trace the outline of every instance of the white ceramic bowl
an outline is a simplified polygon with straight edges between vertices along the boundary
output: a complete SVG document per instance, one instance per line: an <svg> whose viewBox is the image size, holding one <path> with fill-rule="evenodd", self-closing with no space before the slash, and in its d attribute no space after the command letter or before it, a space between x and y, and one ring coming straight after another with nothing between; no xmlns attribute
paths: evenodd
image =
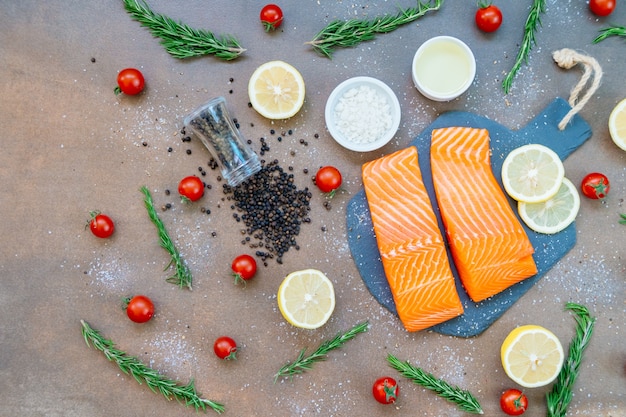
<svg viewBox="0 0 626 417"><path fill-rule="evenodd" d="M337 143L350 150L365 152L375 150L387 144L393 137L397 131L400 123L401 111L397 97L391 89L386 84L379 80L371 77L359 76L347 80L339 84L332 92L327 101L325 109L325 119L328 131ZM358 90L360 97L369 97L374 99L372 105L354 103L360 101L345 95ZM383 111L378 112L382 107L374 105L376 102L381 103L386 102L386 106ZM355 116L355 120L351 124L347 117L351 115ZM355 138L355 132L361 130L363 134ZM341 108L337 107L340 102L344 103ZM382 120L386 123L377 123ZM386 125L385 129L380 128Z"/></svg>
<svg viewBox="0 0 626 417"><path fill-rule="evenodd" d="M463 42L455 37L447 36L439 36L430 39L423 43L415 53L412 64L412 75L415 86L425 97L437 101L449 101L458 97L468 89L474 80L476 69L476 61L471 49Z"/></svg>

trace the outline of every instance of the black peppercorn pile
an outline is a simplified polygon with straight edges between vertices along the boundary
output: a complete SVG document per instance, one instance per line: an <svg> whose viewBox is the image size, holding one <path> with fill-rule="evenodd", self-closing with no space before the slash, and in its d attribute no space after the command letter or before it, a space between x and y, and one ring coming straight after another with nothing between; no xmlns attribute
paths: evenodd
<svg viewBox="0 0 626 417"><path fill-rule="evenodd" d="M282 255L292 247L299 249L295 238L299 234L302 223L309 223L310 200L312 195L307 188L300 190L295 186L293 174L288 174L278 165L279 161L275 160L263 166L259 172L248 180L234 188L224 184L224 193L232 199L237 211L234 215L235 219L239 222L243 221L246 227L245 232L248 236L242 243L250 243L251 247L261 248L256 253L264 262L269 258L276 258L277 263L282 263Z"/></svg>

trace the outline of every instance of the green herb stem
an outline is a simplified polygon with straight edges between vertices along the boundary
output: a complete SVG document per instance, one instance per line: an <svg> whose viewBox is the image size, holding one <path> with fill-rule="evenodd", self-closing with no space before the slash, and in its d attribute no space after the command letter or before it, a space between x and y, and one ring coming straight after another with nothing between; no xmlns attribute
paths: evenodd
<svg viewBox="0 0 626 417"><path fill-rule="evenodd" d="M576 334L570 343L568 356L551 390L546 396L547 404L547 417L565 417L567 412L567 408L572 398L572 391L578 375L584 352L588 345L592 335L595 322L595 318L591 316L587 308L581 305L573 303L567 303L565 309L574 312L577 326L576 329Z"/></svg>
<svg viewBox="0 0 626 417"><path fill-rule="evenodd" d="M625 225L626 225L626 214L620 214L620 218L619 223Z"/></svg>
<svg viewBox="0 0 626 417"><path fill-rule="evenodd" d="M176 273L166 279L167 282L178 285L181 288L186 287L192 291L192 276L188 267L182 258L167 231L164 224L157 214L150 192L144 185L140 190L144 195L144 202L150 218L153 223L157 228L161 247L167 250L171 257L170 261L164 269L167 269L174 264Z"/></svg>
<svg viewBox="0 0 626 417"><path fill-rule="evenodd" d="M318 53L329 58L332 58L333 49L340 47L352 47L364 41L368 41L374 39L376 35L390 32L401 26L414 21L431 11L437 11L441 6L444 0L430 0L426 1L418 1L416 7L400 9L397 14L393 15L388 14L370 19L365 19L337 20L333 21L318 33L313 40L306 43L313 47Z"/></svg>
<svg viewBox="0 0 626 417"><path fill-rule="evenodd" d="M314 363L326 360L328 353L343 346L346 342L352 339L360 333L366 332L368 328L368 321L359 324L343 334L339 333L332 339L324 342L311 354L305 357L306 349L302 349L294 362L290 362L281 367L274 377L274 383L281 377L293 377L294 375L301 374L310 369Z"/></svg>
<svg viewBox="0 0 626 417"><path fill-rule="evenodd" d="M192 28L185 24L175 21L169 17L153 12L144 0L124 0L124 5L127 12L144 27L148 29L154 37L161 39L162 46L174 57L180 59L205 55L213 55L224 60L233 60L242 54L245 50L234 37L228 35L219 37L209 31Z"/></svg>
<svg viewBox="0 0 626 417"><path fill-rule="evenodd" d="M517 55L516 60L511 70L505 77L502 84L505 94L508 94L512 85L513 80L520 69L523 63L527 63L530 52L532 48L536 43L535 34L541 24L540 18L541 14L545 12L545 0L533 0L533 4L531 8L524 27L524 34L522 42Z"/></svg>
<svg viewBox="0 0 626 417"><path fill-rule="evenodd" d="M162 375L157 371L149 367L133 356L129 356L124 352L116 348L113 342L103 337L97 330L90 327L85 321L81 320L81 330L87 346L92 346L97 350L102 351L108 360L116 363L123 372L128 375L132 375L139 384L145 383L153 392L162 394L166 399L170 400L174 398L187 407L192 406L197 410L204 410L208 406L220 415L225 409L222 404L210 400L202 399L197 392L192 379L187 385L183 385Z"/></svg>
<svg viewBox="0 0 626 417"><path fill-rule="evenodd" d="M593 41L594 44L598 43L610 37L617 37L626 38L626 27L622 26L617 26L613 25L613 26L606 28L601 29L599 34Z"/></svg>
<svg viewBox="0 0 626 417"><path fill-rule="evenodd" d="M421 369L410 364L408 361L402 362L390 353L386 358L390 366L415 383L434 392L439 396L457 405L460 410L470 413L479 414L483 414L482 408L478 401L469 391L461 389L433 376L432 374L428 373Z"/></svg>

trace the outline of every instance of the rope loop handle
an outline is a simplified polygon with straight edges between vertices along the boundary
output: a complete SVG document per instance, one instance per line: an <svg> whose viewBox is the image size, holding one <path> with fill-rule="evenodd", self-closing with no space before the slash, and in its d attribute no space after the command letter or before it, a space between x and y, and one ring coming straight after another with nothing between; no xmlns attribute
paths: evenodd
<svg viewBox="0 0 626 417"><path fill-rule="evenodd" d="M572 109L563 117L558 126L560 130L564 130L567 125L571 120L586 104L597 90L599 88L603 72L601 67L595 58L587 55L581 54L569 48L564 48L553 52L553 59L561 68L570 69L579 64L584 65L584 72L578 84L572 90L568 101ZM593 75L592 82L583 97L578 98L581 92Z"/></svg>

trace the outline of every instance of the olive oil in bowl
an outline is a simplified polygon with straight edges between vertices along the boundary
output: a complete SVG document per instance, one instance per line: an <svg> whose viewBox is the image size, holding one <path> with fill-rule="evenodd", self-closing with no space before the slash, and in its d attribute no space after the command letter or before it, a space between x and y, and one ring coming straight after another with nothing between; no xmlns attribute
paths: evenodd
<svg viewBox="0 0 626 417"><path fill-rule="evenodd" d="M431 39L422 44L414 56L412 69L413 79L417 89L426 97L436 101L449 101L461 95L469 88L475 76L476 65L473 53L466 44L456 38L447 36L440 36Z"/></svg>

